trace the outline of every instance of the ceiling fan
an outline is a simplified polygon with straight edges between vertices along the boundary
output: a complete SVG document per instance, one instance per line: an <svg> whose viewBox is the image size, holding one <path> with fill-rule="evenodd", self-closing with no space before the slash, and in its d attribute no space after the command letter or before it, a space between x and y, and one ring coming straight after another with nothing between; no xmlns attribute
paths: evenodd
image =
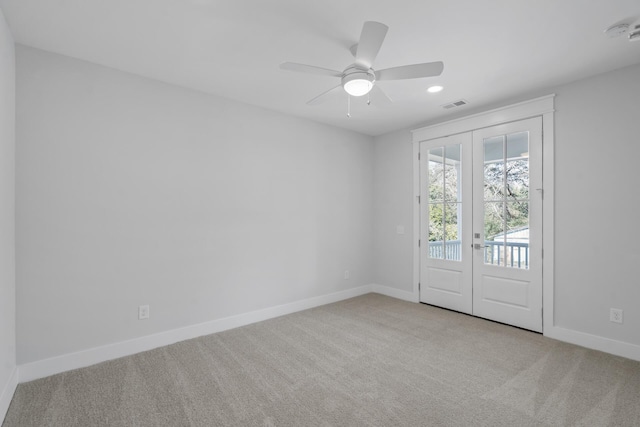
<svg viewBox="0 0 640 427"><path fill-rule="evenodd" d="M342 87L347 94L357 97L369 94L373 89L379 94L379 98L387 103L391 102L390 98L375 84L377 81L410 79L439 76L445 67L442 61L401 66L375 71L372 66L388 31L388 26L378 22L366 21L363 26L359 42L350 49L355 58L355 63L348 66L343 72L309 65L290 62L285 62L280 65L281 69L293 71L341 78L341 83L307 102L308 105L315 105L324 101L329 94Z"/></svg>

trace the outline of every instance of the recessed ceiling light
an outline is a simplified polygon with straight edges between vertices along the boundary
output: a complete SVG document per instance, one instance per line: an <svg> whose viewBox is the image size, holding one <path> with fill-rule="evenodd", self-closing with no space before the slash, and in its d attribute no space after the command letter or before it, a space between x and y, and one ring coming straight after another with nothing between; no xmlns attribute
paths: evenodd
<svg viewBox="0 0 640 427"><path fill-rule="evenodd" d="M443 90L443 87L438 85L436 85L428 88L427 91L430 93L435 93L439 92Z"/></svg>

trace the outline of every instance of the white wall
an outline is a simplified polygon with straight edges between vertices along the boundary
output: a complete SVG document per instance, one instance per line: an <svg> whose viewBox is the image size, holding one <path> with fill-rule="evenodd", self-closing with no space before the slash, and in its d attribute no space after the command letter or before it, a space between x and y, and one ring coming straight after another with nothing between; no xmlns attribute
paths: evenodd
<svg viewBox="0 0 640 427"><path fill-rule="evenodd" d="M640 281L638 271L640 263L640 227L637 220L640 203L638 160L640 156L640 64L538 93L537 96L556 92L555 140L555 326L633 345L640 345ZM413 206L411 198L406 196L412 187L412 165L411 138L406 131L375 137L375 192L374 203L376 207L374 265L379 266L375 271L374 283L410 290L412 267L406 262L413 249L411 239L399 240L393 232L397 223L411 217ZM624 323L620 325L609 322L609 311L611 307L624 309Z"/></svg>
<svg viewBox="0 0 640 427"><path fill-rule="evenodd" d="M412 133L406 130L385 134L375 139L374 156L374 282L381 285L392 287L412 294L414 289L413 280L413 213L411 209L413 197ZM397 234L397 226L404 226L405 234Z"/></svg>
<svg viewBox="0 0 640 427"><path fill-rule="evenodd" d="M15 281L15 200L14 194L15 160L15 60L14 41L0 9L0 422L2 421L15 388L16 372Z"/></svg>
<svg viewBox="0 0 640 427"><path fill-rule="evenodd" d="M19 46L17 50L17 262L18 364L23 364L90 348L365 285L371 283L373 155L372 138L172 86L70 58ZM151 319L137 321L137 306L150 304ZM346 268L351 271L351 280L342 279Z"/></svg>
<svg viewBox="0 0 640 427"><path fill-rule="evenodd" d="M556 100L556 152L555 281L555 319L558 326L634 344L640 345L640 276L637 269L640 264L640 224L637 219L640 206L640 170L638 162L640 156L640 64L561 87ZM609 323L609 311L611 307L624 309L624 325Z"/></svg>

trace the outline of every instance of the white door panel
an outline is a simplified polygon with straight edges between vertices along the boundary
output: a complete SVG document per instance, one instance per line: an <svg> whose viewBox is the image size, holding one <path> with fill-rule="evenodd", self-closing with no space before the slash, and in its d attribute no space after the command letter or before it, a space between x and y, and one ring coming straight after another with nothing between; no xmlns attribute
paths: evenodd
<svg viewBox="0 0 640 427"><path fill-rule="evenodd" d="M421 143L421 158L420 164L421 178L421 282L420 301L470 314L472 310L472 255L470 235L472 224L472 171L471 167L472 147L472 135L471 132Z"/></svg>
<svg viewBox="0 0 640 427"><path fill-rule="evenodd" d="M542 120L538 117L420 143L420 210L420 301L489 319L536 331L542 331L542 131Z"/></svg>
<svg viewBox="0 0 640 427"><path fill-rule="evenodd" d="M542 331L542 163L542 118L534 118L478 130L473 132L474 160L473 182L474 244L473 281L474 285L473 314L479 316L535 331Z"/></svg>

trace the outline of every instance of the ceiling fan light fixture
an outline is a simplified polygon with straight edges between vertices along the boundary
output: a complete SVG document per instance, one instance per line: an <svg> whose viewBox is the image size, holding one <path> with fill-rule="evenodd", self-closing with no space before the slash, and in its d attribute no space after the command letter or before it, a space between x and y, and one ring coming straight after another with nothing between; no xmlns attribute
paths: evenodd
<svg viewBox="0 0 640 427"><path fill-rule="evenodd" d="M341 79L341 84L337 85L308 101L306 105L316 105L320 103L335 91L341 88L350 96L360 97L371 93L377 81L417 79L440 76L443 71L445 65L440 61L398 66L375 71L373 65L386 36L389 27L381 23L372 21L366 21L363 26L358 43L350 49L356 61L341 72L336 70L298 63L288 62L280 63L280 68L286 70L328 76ZM374 89L375 97L383 102L392 103L391 99L379 87ZM366 103L370 104L371 98Z"/></svg>
<svg viewBox="0 0 640 427"><path fill-rule="evenodd" d="M356 79L348 81L344 85L344 89L349 95L357 97L365 95L372 89L373 83L368 80L362 79Z"/></svg>
<svg viewBox="0 0 640 427"><path fill-rule="evenodd" d="M362 70L357 70L345 74L342 79L342 85L344 89L349 95L357 97L365 95L370 92L373 87L376 75L371 72Z"/></svg>

